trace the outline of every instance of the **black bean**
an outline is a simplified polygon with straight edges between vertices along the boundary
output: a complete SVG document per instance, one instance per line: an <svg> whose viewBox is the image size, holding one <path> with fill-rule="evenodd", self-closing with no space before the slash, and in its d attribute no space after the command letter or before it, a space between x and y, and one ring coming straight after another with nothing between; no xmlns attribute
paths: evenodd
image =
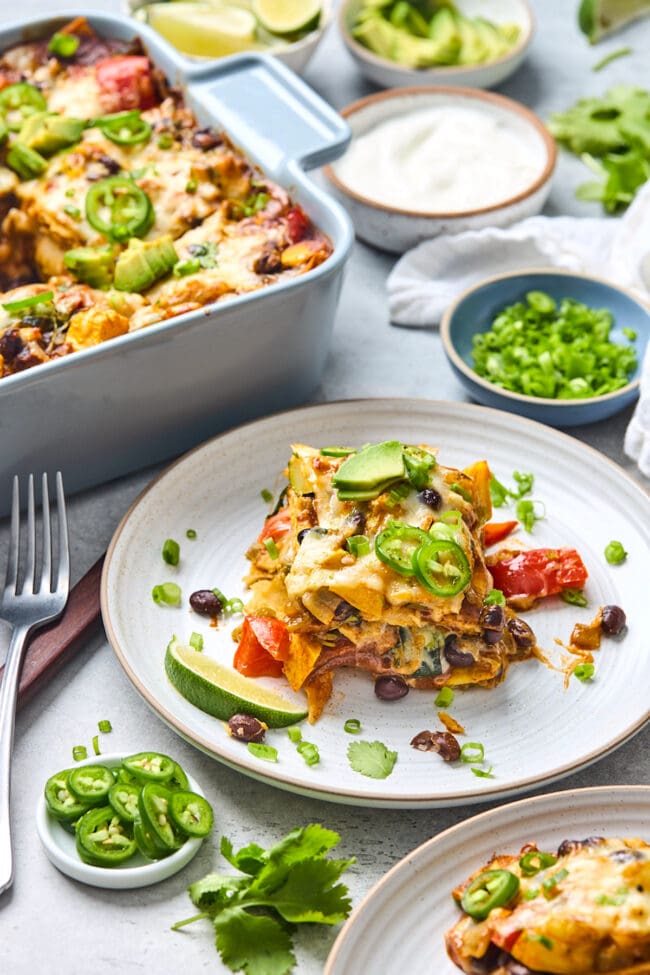
<svg viewBox="0 0 650 975"><path fill-rule="evenodd" d="M222 613L224 608L220 599L211 589L204 589L193 592L189 598L191 607L199 614L209 616L217 616Z"/></svg>
<svg viewBox="0 0 650 975"><path fill-rule="evenodd" d="M461 650L458 644L458 637L454 634L448 634L445 639L444 650L444 655L449 665L453 667L464 668L472 666L475 661L473 655L469 652Z"/></svg>
<svg viewBox="0 0 650 975"><path fill-rule="evenodd" d="M434 751L438 753L445 762L456 761L460 757L461 751L460 745L455 736L448 732L433 732L425 730L415 736L410 742L411 746L420 751Z"/></svg>
<svg viewBox="0 0 650 975"><path fill-rule="evenodd" d="M23 347L23 341L17 329L7 329L0 337L0 355L9 362L11 361L19 354Z"/></svg>
<svg viewBox="0 0 650 975"><path fill-rule="evenodd" d="M603 607L601 617L601 625L603 633L610 635L619 635L626 626L626 615L623 609L616 605L607 605Z"/></svg>
<svg viewBox="0 0 650 975"><path fill-rule="evenodd" d="M603 842L603 838L599 836L592 836L581 840L566 840L561 843L558 849L558 857L564 856L582 849L597 846Z"/></svg>
<svg viewBox="0 0 650 975"><path fill-rule="evenodd" d="M613 851L608 854L609 858L616 862L623 863L628 863L647 859L641 850L625 848Z"/></svg>
<svg viewBox="0 0 650 975"><path fill-rule="evenodd" d="M382 700L389 701L398 700L406 696L409 692L409 686L401 676L397 675L382 675L376 679L374 687L376 696Z"/></svg>
<svg viewBox="0 0 650 975"><path fill-rule="evenodd" d="M479 618L479 622L485 629L502 631L506 623L506 616L504 608L499 605L489 605L482 608Z"/></svg>
<svg viewBox="0 0 650 975"><path fill-rule="evenodd" d="M203 150L209 150L215 148L223 143L222 137L213 132L209 127L195 132L192 138L192 145L196 148Z"/></svg>
<svg viewBox="0 0 650 975"><path fill-rule="evenodd" d="M358 509L354 509L346 518L346 524L355 530L358 534L362 534L365 530L366 522L366 517L364 513Z"/></svg>
<svg viewBox="0 0 650 975"><path fill-rule="evenodd" d="M255 259L253 267L254 272L258 274L273 274L279 272L282 268L281 256L279 250L272 245L266 245L261 254Z"/></svg>
<svg viewBox="0 0 650 975"><path fill-rule="evenodd" d="M52 319L43 315L24 315L21 321L21 327L27 327L38 328L42 330L51 329L53 324Z"/></svg>
<svg viewBox="0 0 650 975"><path fill-rule="evenodd" d="M516 617L509 620L506 625L511 634L516 645L520 648L526 648L534 646L535 642L535 636L530 626L520 618Z"/></svg>
<svg viewBox="0 0 650 975"><path fill-rule="evenodd" d="M297 538L298 544L302 544L303 541L305 537L311 529L309 528L305 528L298 532Z"/></svg>
<svg viewBox="0 0 650 975"><path fill-rule="evenodd" d="M442 497L438 491L433 488L428 487L418 492L418 499L424 504L434 510L439 510L442 504Z"/></svg>
<svg viewBox="0 0 650 975"><path fill-rule="evenodd" d="M341 622L347 619L356 612L353 606L344 600L342 600L337 606L334 615L334 620L337 622Z"/></svg>
<svg viewBox="0 0 650 975"><path fill-rule="evenodd" d="M268 726L256 718L249 715L241 714L236 714L229 719L228 724L229 733L233 737L243 742L260 742L264 740L265 734Z"/></svg>

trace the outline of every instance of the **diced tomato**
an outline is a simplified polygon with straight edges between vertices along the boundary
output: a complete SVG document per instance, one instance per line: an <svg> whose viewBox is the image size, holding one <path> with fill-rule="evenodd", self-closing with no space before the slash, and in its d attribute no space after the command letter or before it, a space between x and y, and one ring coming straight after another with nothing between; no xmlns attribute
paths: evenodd
<svg viewBox="0 0 650 975"><path fill-rule="evenodd" d="M266 539L271 538L277 541L289 532L292 526L291 519L291 515L289 509L285 507L280 509L277 513L267 518L261 533L258 538L258 542L263 543Z"/></svg>
<svg viewBox="0 0 650 975"><path fill-rule="evenodd" d="M147 56L119 55L98 61L95 68L97 82L102 94L107 111L112 112L137 109L145 110L153 107L157 101L151 73L151 66Z"/></svg>
<svg viewBox="0 0 650 975"><path fill-rule="evenodd" d="M500 523L489 523L483 526L482 530L483 542L485 547L489 547L504 539L514 531L518 524L517 520Z"/></svg>
<svg viewBox="0 0 650 975"><path fill-rule="evenodd" d="M293 206L287 212L286 217L289 236L291 243L296 243L302 240L305 236L310 226L310 221L300 206Z"/></svg>
<svg viewBox="0 0 650 975"><path fill-rule="evenodd" d="M492 936L492 941L499 947L508 952L512 949L522 933L521 928L510 931L497 930Z"/></svg>
<svg viewBox="0 0 650 975"><path fill-rule="evenodd" d="M556 594L567 588L582 588L588 577L588 572L578 552L573 549L561 548L559 549L539 549L524 551L509 555L502 559L489 560L489 566L495 588L501 590L506 598L531 596L537 598Z"/></svg>
<svg viewBox="0 0 650 975"><path fill-rule="evenodd" d="M290 647L289 635L286 625L280 621L269 617L255 616L245 616L241 638L234 656L233 664L236 670L248 677L270 676L275 678L283 675L283 661L287 659Z"/></svg>

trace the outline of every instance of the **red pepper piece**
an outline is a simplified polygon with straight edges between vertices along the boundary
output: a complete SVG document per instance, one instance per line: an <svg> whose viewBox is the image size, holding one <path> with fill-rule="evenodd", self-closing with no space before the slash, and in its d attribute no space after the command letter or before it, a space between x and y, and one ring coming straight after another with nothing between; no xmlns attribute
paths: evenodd
<svg viewBox="0 0 650 975"><path fill-rule="evenodd" d="M565 588L582 588L587 580L588 572L578 552L573 549L561 548L559 549L535 549L511 554L503 559L489 560L489 566L495 588L501 590L506 598L533 596L539 598L560 593Z"/></svg>
<svg viewBox="0 0 650 975"><path fill-rule="evenodd" d="M483 542L486 548L491 546L503 540L514 531L518 524L517 520L499 523L492 522L483 526L482 530Z"/></svg>
<svg viewBox="0 0 650 975"><path fill-rule="evenodd" d="M263 529L258 538L258 543L263 543L266 539L271 538L277 541L291 530L292 525L290 512L288 508L281 508L277 513L266 519Z"/></svg>
<svg viewBox="0 0 650 975"><path fill-rule="evenodd" d="M251 677L265 676L280 677L283 672L283 661L287 659L290 647L289 635L286 625L280 621L269 617L255 616L245 616L240 641L234 656L233 665L243 675Z"/></svg>
<svg viewBox="0 0 650 975"><path fill-rule="evenodd" d="M145 56L119 55L98 61L95 68L97 83L102 94L106 110L112 112L136 109L145 110L154 107L158 101L153 84L149 59Z"/></svg>

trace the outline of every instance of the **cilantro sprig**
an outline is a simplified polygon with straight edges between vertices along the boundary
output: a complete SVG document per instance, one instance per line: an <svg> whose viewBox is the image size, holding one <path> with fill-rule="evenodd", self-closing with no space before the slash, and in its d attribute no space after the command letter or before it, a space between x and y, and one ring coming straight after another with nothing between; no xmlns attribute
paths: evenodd
<svg viewBox="0 0 650 975"><path fill-rule="evenodd" d="M347 754L350 766L355 771L370 778L381 779L387 778L392 772L398 756L396 751L390 751L381 741L353 741L348 745Z"/></svg>
<svg viewBox="0 0 650 975"><path fill-rule="evenodd" d="M242 971L249 975L287 975L296 965L290 925L304 923L338 924L350 914L351 906L348 888L338 880L355 859L330 859L325 856L340 840L340 835L317 824L311 824L295 829L268 850L254 843L235 851L230 840L223 836L220 850L225 859L240 872L240 876L212 873L188 887L190 898L200 913L173 925L173 931L201 919L211 919L216 933L216 947L224 964L234 972Z"/></svg>

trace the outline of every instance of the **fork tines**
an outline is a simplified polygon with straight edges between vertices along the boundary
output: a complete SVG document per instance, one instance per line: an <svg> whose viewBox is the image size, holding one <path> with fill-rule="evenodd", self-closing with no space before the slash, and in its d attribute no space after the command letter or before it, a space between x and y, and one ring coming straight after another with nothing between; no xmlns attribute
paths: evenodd
<svg viewBox="0 0 650 975"><path fill-rule="evenodd" d="M61 592L69 587L69 558L67 524L61 471L56 473L56 515L58 526L55 557L53 561L51 520L48 475L44 472L41 477L41 518L42 526L40 547L37 543L37 527L36 506L33 474L29 474L27 481L27 515L26 530L21 531L20 503L20 478L14 475L12 497L11 530L5 589L5 596ZM22 580L20 585L21 548L24 548ZM57 565L56 579L52 578L52 564ZM40 574L37 578L39 547L40 551Z"/></svg>

